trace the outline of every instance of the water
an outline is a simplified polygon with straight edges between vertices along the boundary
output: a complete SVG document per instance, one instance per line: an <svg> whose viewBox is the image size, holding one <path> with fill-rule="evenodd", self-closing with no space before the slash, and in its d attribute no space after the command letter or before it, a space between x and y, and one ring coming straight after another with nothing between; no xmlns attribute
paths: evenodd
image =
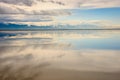
<svg viewBox="0 0 120 80"><path fill-rule="evenodd" d="M120 31L118 30L58 30L60 31L55 30L53 31L1 31L0 34L0 80L120 80Z"/></svg>

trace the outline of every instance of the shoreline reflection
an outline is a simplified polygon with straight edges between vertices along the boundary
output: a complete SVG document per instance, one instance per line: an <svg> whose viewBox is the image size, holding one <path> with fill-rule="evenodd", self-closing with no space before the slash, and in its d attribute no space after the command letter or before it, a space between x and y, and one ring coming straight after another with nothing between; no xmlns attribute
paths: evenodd
<svg viewBox="0 0 120 80"><path fill-rule="evenodd" d="M2 31L0 34L2 34L2 36L0 36L0 80L60 80L58 79L67 80L72 80L77 77L79 79L78 80L82 79L83 80L107 80L118 80L120 79L119 75L120 75L120 45L120 32L112 31L70 31L72 32L66 31L53 31L55 32L49 31L43 31L39 32L29 31L12 32L6 31Z"/></svg>

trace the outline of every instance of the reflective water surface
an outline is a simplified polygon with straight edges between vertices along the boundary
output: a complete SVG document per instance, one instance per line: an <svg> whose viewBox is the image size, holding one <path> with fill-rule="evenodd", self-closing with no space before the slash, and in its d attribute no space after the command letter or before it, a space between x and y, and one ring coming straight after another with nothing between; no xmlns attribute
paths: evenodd
<svg viewBox="0 0 120 80"><path fill-rule="evenodd" d="M66 30L60 31L0 31L0 80L120 80L120 31L118 30Z"/></svg>

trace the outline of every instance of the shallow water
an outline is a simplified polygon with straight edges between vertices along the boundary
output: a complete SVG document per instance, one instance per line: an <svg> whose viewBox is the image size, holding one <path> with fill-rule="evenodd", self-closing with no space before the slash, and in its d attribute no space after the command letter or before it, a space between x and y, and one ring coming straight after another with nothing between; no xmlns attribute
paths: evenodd
<svg viewBox="0 0 120 80"><path fill-rule="evenodd" d="M0 34L0 80L75 80L120 80L120 31L118 30L63 30L59 31L1 31Z"/></svg>

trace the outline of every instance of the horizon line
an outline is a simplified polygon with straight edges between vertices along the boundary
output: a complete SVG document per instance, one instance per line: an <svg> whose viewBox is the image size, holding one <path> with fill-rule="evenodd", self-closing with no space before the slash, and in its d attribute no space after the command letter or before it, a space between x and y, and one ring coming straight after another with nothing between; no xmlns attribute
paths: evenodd
<svg viewBox="0 0 120 80"><path fill-rule="evenodd" d="M117 28L113 29L0 29L0 31L50 31L48 30L53 31L68 30L120 30L120 28Z"/></svg>

